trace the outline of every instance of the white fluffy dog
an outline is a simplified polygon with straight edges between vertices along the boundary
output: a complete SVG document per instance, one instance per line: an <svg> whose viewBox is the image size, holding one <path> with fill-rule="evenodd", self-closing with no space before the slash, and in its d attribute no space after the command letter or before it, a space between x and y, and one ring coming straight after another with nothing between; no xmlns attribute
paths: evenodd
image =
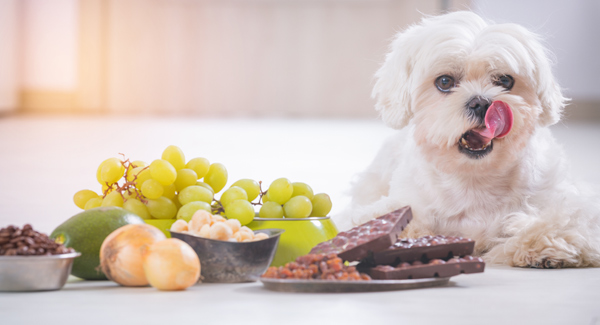
<svg viewBox="0 0 600 325"><path fill-rule="evenodd" d="M377 72L373 95L377 100L376 107L385 123L399 131L387 140L372 163L353 185L351 206L333 218L341 229L346 229L406 205L412 206L414 218L402 236L410 237L437 234L469 237L476 241L476 253L491 263L548 268L600 266L600 202L570 179L565 155L547 127L558 122L566 101L552 74L548 54L535 34L516 24L489 24L472 12L456 12L427 19L397 35L383 65Z"/></svg>

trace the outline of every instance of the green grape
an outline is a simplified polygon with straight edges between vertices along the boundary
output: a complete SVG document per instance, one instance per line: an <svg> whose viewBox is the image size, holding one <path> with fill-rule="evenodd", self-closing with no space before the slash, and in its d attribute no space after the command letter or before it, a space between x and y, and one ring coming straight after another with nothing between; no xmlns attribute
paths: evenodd
<svg viewBox="0 0 600 325"><path fill-rule="evenodd" d="M293 183L292 184L293 188L293 192L292 197L298 196L301 195L306 197L310 200L312 200L314 196L314 193L312 189L308 184L300 182L295 182Z"/></svg>
<svg viewBox="0 0 600 325"><path fill-rule="evenodd" d="M103 185L105 184L101 177L102 168L104 163L104 160L98 167L97 169L96 178L99 183Z"/></svg>
<svg viewBox="0 0 600 325"><path fill-rule="evenodd" d="M287 201L283 206L284 213L286 217L291 218L304 218L308 217L311 213L312 209L312 204L310 200L305 196L299 195L301 196L296 196Z"/></svg>
<svg viewBox="0 0 600 325"><path fill-rule="evenodd" d="M162 159L158 159L153 161L150 165L149 169L150 171L151 177L159 182L163 185L167 186L168 185L173 184L177 177L177 173L176 169L172 166L170 162Z"/></svg>
<svg viewBox="0 0 600 325"><path fill-rule="evenodd" d="M331 211L332 205L331 199L328 194L322 193L317 193L314 197L311 201L312 201L313 208L310 216L321 217L327 216L327 214Z"/></svg>
<svg viewBox="0 0 600 325"><path fill-rule="evenodd" d="M265 202L261 207L259 211L259 216L262 218L283 218L284 212L282 207L280 204L273 202Z"/></svg>
<svg viewBox="0 0 600 325"><path fill-rule="evenodd" d="M99 196L98 194L91 190L84 189L79 191L74 194L73 200L76 205L77 206L82 209L84 209L86 204L90 199L94 198L98 198Z"/></svg>
<svg viewBox="0 0 600 325"><path fill-rule="evenodd" d="M137 199L130 198L122 204L124 209L133 213L137 215L143 219L151 219L151 216L149 212L147 207L140 201Z"/></svg>
<svg viewBox="0 0 600 325"><path fill-rule="evenodd" d="M145 162L140 160L138 160L131 162L131 164L132 168L145 167L149 165Z"/></svg>
<svg viewBox="0 0 600 325"><path fill-rule="evenodd" d="M88 210L93 208L100 207L103 201L104 200L100 197L96 198L93 198L87 201L85 207L84 205L84 210Z"/></svg>
<svg viewBox="0 0 600 325"><path fill-rule="evenodd" d="M169 199L163 196L159 198L154 200L153 199L149 199L146 205L151 216L157 219L171 219L175 218L177 212L177 208L175 204Z"/></svg>
<svg viewBox="0 0 600 325"><path fill-rule="evenodd" d="M197 181L195 185L201 186L211 191L211 194L212 192L214 196L214 191L212 187L204 182L201 181Z"/></svg>
<svg viewBox="0 0 600 325"><path fill-rule="evenodd" d="M141 190L142 185L145 181L151 179L152 177L149 168L144 169L142 169L146 167L137 167L139 168L135 168L132 170L132 174L137 175L137 177L135 181L135 187ZM134 177L132 175L132 182Z"/></svg>
<svg viewBox="0 0 600 325"><path fill-rule="evenodd" d="M263 193L261 200L263 204L269 201L268 194L268 190L264 195Z"/></svg>
<svg viewBox="0 0 600 325"><path fill-rule="evenodd" d="M206 175L208 171L210 166L210 162L205 158L192 158L185 166L185 168L194 170L196 172L198 179L202 179Z"/></svg>
<svg viewBox="0 0 600 325"><path fill-rule="evenodd" d="M141 189L142 195L149 199L157 199L162 196L163 196L164 190L163 185L160 184L157 180L153 179L149 179L144 182Z"/></svg>
<svg viewBox="0 0 600 325"><path fill-rule="evenodd" d="M293 193L293 187L290 181L286 178L280 178L273 181L270 185L268 190L269 196L269 201L273 201L280 204L283 204L288 201L291 197Z"/></svg>
<svg viewBox="0 0 600 325"><path fill-rule="evenodd" d="M103 182L110 183L114 183L118 181L122 178L124 174L125 168L120 160L116 158L110 158L106 160L101 164L101 170L100 177Z"/></svg>
<svg viewBox="0 0 600 325"><path fill-rule="evenodd" d="M136 195L135 191L131 190L129 190L122 193L124 200L125 201L129 199L136 199Z"/></svg>
<svg viewBox="0 0 600 325"><path fill-rule="evenodd" d="M204 177L204 182L211 186L216 194L220 192L227 183L228 175L227 171L224 165L220 163L211 164L207 173Z"/></svg>
<svg viewBox="0 0 600 325"><path fill-rule="evenodd" d="M168 161L177 171L184 168L185 166L185 157L182 150L178 147L173 145L170 145L163 151L161 159Z"/></svg>
<svg viewBox="0 0 600 325"><path fill-rule="evenodd" d="M213 200L213 193L207 189L203 187L195 185L187 187L181 191L178 195L178 199L180 204L184 205L190 202L197 201L202 201L210 204Z"/></svg>
<svg viewBox="0 0 600 325"><path fill-rule="evenodd" d="M200 210L204 210L210 213L212 213L210 204L200 201L193 201L195 202L191 202L184 205L178 210L176 218L186 220L184 221L189 222L196 211Z"/></svg>
<svg viewBox="0 0 600 325"><path fill-rule="evenodd" d="M172 185L164 186L163 187L164 190L162 196L166 197L172 200L175 198L176 194L176 188L175 184L170 184Z"/></svg>
<svg viewBox="0 0 600 325"><path fill-rule="evenodd" d="M255 213L254 208L251 203L244 199L240 199L229 203L225 208L225 214L228 219L236 219L240 221L241 225L246 225L250 223L254 219Z"/></svg>
<svg viewBox="0 0 600 325"><path fill-rule="evenodd" d="M228 189L224 191L220 198L220 201L224 208L225 207L230 203L236 200L242 199L248 201L248 196L246 192L243 188L235 186L233 186Z"/></svg>
<svg viewBox="0 0 600 325"><path fill-rule="evenodd" d="M124 202L122 195L117 191L113 191L106 195L103 200L101 206L111 206L122 207Z"/></svg>
<svg viewBox="0 0 600 325"><path fill-rule="evenodd" d="M246 191L248 197L248 201L253 201L259 195L260 191L260 187L259 183L254 180L250 179L240 179L232 184L232 188L234 186L240 187Z"/></svg>
<svg viewBox="0 0 600 325"><path fill-rule="evenodd" d="M126 179L127 182L132 182L136 175L137 175L145 168L143 167L135 167L128 171ZM138 177L139 179L139 176Z"/></svg>
<svg viewBox="0 0 600 325"><path fill-rule="evenodd" d="M194 170L190 169L180 169L177 173L177 177L174 183L178 192L189 186L197 184L196 183L198 178L196 173Z"/></svg>

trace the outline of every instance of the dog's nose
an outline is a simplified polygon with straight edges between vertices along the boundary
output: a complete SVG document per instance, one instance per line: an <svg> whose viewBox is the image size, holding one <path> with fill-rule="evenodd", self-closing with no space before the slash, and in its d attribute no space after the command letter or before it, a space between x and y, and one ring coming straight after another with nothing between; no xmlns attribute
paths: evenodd
<svg viewBox="0 0 600 325"><path fill-rule="evenodd" d="M476 96L471 99L467 104L467 108L477 117L483 120L485 117L487 110L491 104L492 101L484 97L478 96Z"/></svg>

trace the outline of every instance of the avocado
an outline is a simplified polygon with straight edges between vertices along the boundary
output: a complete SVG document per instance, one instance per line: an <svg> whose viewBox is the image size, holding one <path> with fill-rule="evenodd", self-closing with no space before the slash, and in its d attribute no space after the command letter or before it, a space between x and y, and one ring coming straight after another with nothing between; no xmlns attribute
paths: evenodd
<svg viewBox="0 0 600 325"><path fill-rule="evenodd" d="M100 263L99 254L101 246L105 238L112 232L118 228L128 224L140 224L144 223L142 218L124 209L117 207L99 207L84 211L70 218L60 225L49 236L58 242L63 243L66 247L70 247L81 253L81 256L75 259L72 268L71 274L77 277L88 280L107 280L106 276L100 271Z"/></svg>

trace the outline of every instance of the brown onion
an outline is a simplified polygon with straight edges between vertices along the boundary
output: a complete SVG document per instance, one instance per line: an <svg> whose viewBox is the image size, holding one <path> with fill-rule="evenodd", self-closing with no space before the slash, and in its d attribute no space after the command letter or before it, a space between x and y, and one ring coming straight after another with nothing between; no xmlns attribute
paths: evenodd
<svg viewBox="0 0 600 325"><path fill-rule="evenodd" d="M142 249L166 238L163 232L153 226L145 224L131 224L119 228L111 233L102 243L100 251L100 259L102 272L111 280L125 286L145 286L149 284L143 269Z"/></svg>
<svg viewBox="0 0 600 325"><path fill-rule="evenodd" d="M195 251L186 243L181 240L175 238L165 239L145 248L143 254L143 266L146 277L152 286L160 290L182 290L197 283L200 276L201 266L200 261Z"/></svg>

